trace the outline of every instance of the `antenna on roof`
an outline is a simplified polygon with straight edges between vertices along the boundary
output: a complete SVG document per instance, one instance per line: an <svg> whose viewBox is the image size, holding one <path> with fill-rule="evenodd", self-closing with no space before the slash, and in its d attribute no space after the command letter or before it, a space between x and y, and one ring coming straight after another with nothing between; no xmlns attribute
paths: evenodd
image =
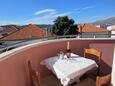
<svg viewBox="0 0 115 86"><path fill-rule="evenodd" d="M48 28L45 29L46 31L45 30L46 34L46 38L47 36L48 31L47 33L48 29Z"/></svg>

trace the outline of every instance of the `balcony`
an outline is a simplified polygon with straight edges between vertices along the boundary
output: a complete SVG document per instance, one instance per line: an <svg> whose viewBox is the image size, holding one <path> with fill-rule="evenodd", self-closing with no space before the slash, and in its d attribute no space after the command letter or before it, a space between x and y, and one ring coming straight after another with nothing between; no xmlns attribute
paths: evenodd
<svg viewBox="0 0 115 86"><path fill-rule="evenodd" d="M32 67L36 70L40 71L41 76L41 80L48 76L49 75L54 76L60 86L60 82L58 80L48 69L41 65L40 64L41 61L47 58L57 55L58 52L61 51L66 51L66 42L69 41L70 41L70 47L72 50L72 52L81 56L83 56L84 47L85 48L89 48L89 47L98 49L98 50L102 51L102 59L103 63L101 63L101 74L105 75L106 74L111 73L113 61L113 55L114 51L113 47L115 46L115 40L113 39L78 39L74 38L66 39L64 37L64 39L40 41L38 43L37 41L29 44L27 45L21 46L19 47L8 51L0 54L0 86L31 86L30 81L29 73L28 69L27 62L29 59L32 63ZM78 86L77 84L73 84L72 86ZM90 86L95 86L94 84ZM87 85L83 85L81 86L85 86ZM85 77L84 75L83 80Z"/></svg>

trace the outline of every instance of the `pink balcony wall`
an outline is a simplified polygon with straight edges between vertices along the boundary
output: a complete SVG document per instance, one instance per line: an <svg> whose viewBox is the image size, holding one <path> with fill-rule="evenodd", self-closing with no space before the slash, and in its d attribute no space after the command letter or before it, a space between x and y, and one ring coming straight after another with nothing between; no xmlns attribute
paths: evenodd
<svg viewBox="0 0 115 86"><path fill-rule="evenodd" d="M3 57L7 59L2 59L1 57L0 62L0 86L30 86L30 81L28 72L27 61L30 60L31 60L33 68L40 71L42 78L46 76L46 75L50 73L45 67L40 65L39 63L44 59L52 56L55 56L60 50L65 51L66 49L66 40L62 41L54 42L45 43L41 44L39 44L23 49L20 50L10 55L8 55L5 57ZM70 46L72 50L72 52L77 54L83 56L83 50L84 48L88 48L89 46L89 44L94 43L104 43L115 44L115 41L113 40L108 40L110 41L106 40L71 40L70 42ZM112 57L109 58L112 59ZM112 61L111 59L110 61ZM108 62L107 60L106 62Z"/></svg>

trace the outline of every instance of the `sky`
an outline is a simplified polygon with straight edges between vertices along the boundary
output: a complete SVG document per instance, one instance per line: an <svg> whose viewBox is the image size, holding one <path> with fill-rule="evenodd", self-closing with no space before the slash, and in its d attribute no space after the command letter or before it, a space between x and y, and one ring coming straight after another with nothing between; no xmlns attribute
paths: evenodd
<svg viewBox="0 0 115 86"><path fill-rule="evenodd" d="M53 21L59 16L68 16L71 20L71 18L74 19L75 23L86 23L93 22L97 20L105 19L111 17L115 17L115 0L0 0L0 25L13 24L22 25L31 23L34 24L51 24L55 23Z"/></svg>

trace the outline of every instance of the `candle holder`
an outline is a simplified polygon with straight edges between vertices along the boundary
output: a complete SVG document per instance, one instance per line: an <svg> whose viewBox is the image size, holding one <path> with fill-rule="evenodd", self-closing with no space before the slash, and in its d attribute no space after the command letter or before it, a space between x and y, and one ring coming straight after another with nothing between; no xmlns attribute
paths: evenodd
<svg viewBox="0 0 115 86"><path fill-rule="evenodd" d="M67 49L66 52L67 59L68 58L72 57L71 56L71 49Z"/></svg>

